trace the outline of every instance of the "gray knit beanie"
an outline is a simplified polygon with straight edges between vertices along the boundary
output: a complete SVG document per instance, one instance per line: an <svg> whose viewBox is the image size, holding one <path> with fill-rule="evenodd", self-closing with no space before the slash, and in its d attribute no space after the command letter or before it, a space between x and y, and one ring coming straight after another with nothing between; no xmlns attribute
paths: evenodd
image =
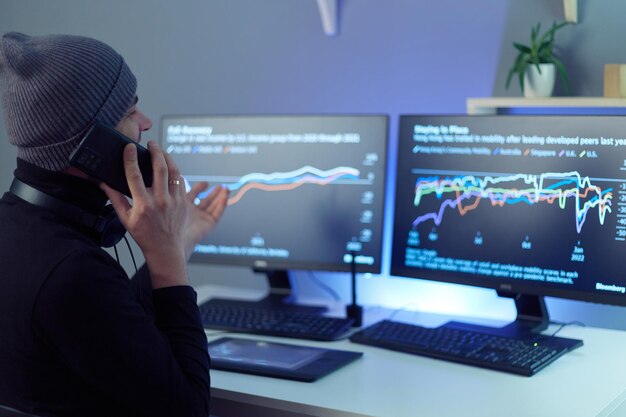
<svg viewBox="0 0 626 417"><path fill-rule="evenodd" d="M63 170L69 166L68 157L89 127L96 121L115 127L133 103L136 93L136 79L120 55L108 45L91 38L68 35L28 36L22 33L12 32L4 34L0 40L0 88L9 142L18 147L18 157L40 167L53 171Z"/></svg>

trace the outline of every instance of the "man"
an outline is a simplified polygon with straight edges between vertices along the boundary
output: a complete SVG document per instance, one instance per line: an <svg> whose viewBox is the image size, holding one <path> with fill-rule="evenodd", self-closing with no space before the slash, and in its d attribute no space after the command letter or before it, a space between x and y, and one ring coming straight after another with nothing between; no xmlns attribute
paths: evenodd
<svg viewBox="0 0 626 417"><path fill-rule="evenodd" d="M151 188L145 188L138 166L135 145L127 145L124 154L125 171L132 196L132 206L124 195L69 165L69 155L95 121L111 126L137 142L152 123L137 107L136 79L120 55L104 43L86 37L58 35L32 37L16 32L4 34L0 40L0 90L9 141L17 146L18 158L12 190L0 198L0 404L41 416L208 416L209 403L209 359L195 295L187 279L186 262L193 248L217 223L226 205L227 191L219 186L196 206L193 202L209 185L199 183L187 194L175 163L156 143L148 142L154 176ZM131 278L100 245L111 228L96 228L83 219L98 218L98 224L113 222L104 207L109 199L120 221L142 250L146 264Z"/></svg>

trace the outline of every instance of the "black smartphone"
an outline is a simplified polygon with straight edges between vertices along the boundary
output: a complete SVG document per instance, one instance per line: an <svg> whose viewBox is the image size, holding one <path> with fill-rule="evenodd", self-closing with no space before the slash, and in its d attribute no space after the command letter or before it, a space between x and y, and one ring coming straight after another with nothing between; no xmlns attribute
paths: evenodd
<svg viewBox="0 0 626 417"><path fill-rule="evenodd" d="M130 143L134 144L137 148L138 164L146 187L152 186L153 174L150 153L147 149L114 129L101 123L96 123L86 134L78 146L74 149L69 158L71 165L78 168L87 174L101 180L111 187L130 197L131 195L125 174L123 158L123 148Z"/></svg>

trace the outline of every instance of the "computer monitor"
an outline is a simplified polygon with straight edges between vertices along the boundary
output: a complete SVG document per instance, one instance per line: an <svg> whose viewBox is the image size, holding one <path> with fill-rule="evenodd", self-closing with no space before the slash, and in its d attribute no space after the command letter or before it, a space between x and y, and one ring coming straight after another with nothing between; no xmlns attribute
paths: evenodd
<svg viewBox="0 0 626 417"><path fill-rule="evenodd" d="M549 296L626 306L626 275L623 270L626 244L626 118L619 116L560 115L556 116L452 116L404 115L400 120L391 267L391 274L496 289L501 296L510 296L515 299L518 312L517 320L500 331L507 332L541 331L549 324L543 296Z"/></svg>
<svg viewBox="0 0 626 417"><path fill-rule="evenodd" d="M189 186L199 181L225 185L230 191L227 208L217 228L196 246L191 261L246 266L266 273L270 281L270 292L281 298L290 294L288 270L351 271L353 260L358 272L378 273L381 269L382 236L388 121L386 115L221 115L187 116L174 115L162 117L161 138L163 146L172 156Z"/></svg>

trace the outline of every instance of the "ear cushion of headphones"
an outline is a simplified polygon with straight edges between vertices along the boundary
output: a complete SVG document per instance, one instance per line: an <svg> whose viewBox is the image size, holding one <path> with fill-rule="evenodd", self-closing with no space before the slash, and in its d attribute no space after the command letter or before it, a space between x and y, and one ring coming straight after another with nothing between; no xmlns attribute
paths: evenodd
<svg viewBox="0 0 626 417"><path fill-rule="evenodd" d="M15 178L14 179L10 188L11 193L31 204L49 210L70 223L81 225L86 227L92 231L97 239L100 246L106 248L111 247L118 243L126 234L126 230L119 219L112 206L109 205L104 207L101 213L97 214L91 213L69 202L57 198L43 192Z"/></svg>
<svg viewBox="0 0 626 417"><path fill-rule="evenodd" d="M100 232L100 245L106 248L114 246L123 238L126 233L126 231L112 205L108 205L104 207L103 213L99 216L102 218L102 228Z"/></svg>

